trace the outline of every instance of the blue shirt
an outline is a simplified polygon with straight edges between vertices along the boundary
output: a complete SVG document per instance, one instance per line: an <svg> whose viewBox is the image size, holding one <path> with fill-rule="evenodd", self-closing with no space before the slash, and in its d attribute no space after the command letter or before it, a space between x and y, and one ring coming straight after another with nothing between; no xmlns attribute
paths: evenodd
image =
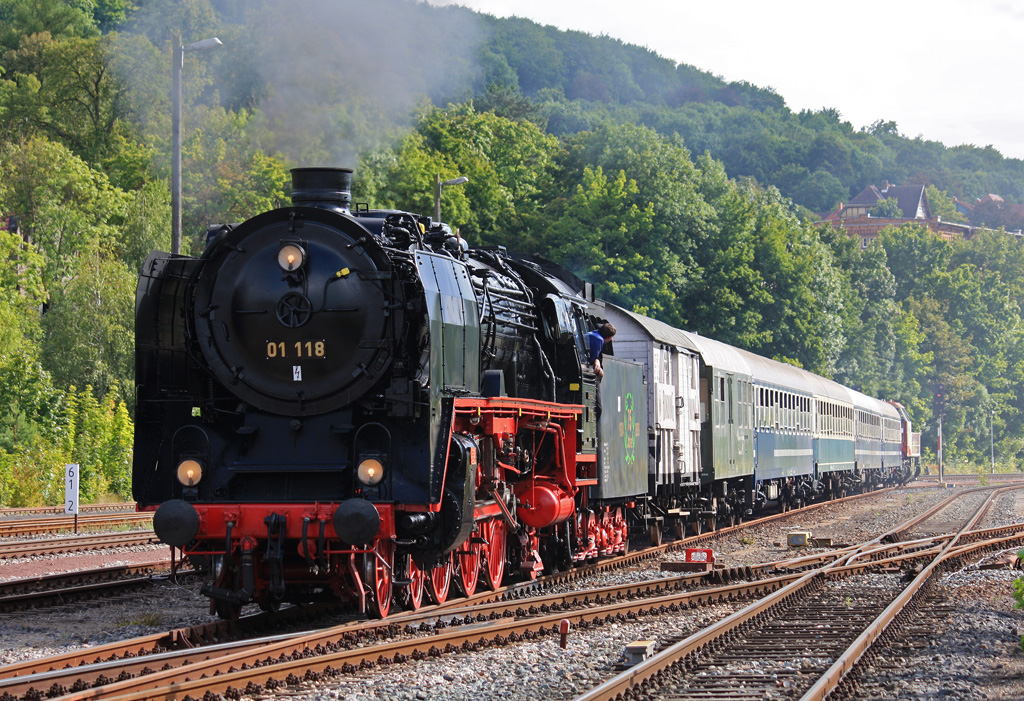
<svg viewBox="0 0 1024 701"><path fill-rule="evenodd" d="M590 354L589 361L592 365L600 356L605 342L604 338L599 331L594 330L585 335L589 347Z"/></svg>

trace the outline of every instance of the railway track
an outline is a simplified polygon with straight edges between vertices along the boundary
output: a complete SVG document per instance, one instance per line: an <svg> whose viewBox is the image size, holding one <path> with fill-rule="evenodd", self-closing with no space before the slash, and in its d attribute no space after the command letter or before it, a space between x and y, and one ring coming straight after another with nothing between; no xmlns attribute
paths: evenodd
<svg viewBox="0 0 1024 701"><path fill-rule="evenodd" d="M909 582L894 573L849 580L855 562L877 552L884 541L892 542L949 506L948 500L887 534L815 570L709 628L663 649L659 653L613 678L577 699L588 701L622 698L627 694L644 699L735 699L796 698L806 701L825 698L834 692L851 694L857 678L848 674L895 621L906 622L933 586L935 572L987 547L1002 548L1024 542L1024 530L1018 535L971 544L960 543L1003 490L989 491L988 497L959 530L947 538L941 547L934 545L919 552L928 558L920 573Z"/></svg>
<svg viewBox="0 0 1024 701"><path fill-rule="evenodd" d="M69 531L75 529L75 518L71 516L58 516L60 517L23 518L0 521L0 538L20 537L29 535L48 534ZM134 527L150 527L153 513L147 512L136 513L86 515L78 517L78 529L89 530Z"/></svg>
<svg viewBox="0 0 1024 701"><path fill-rule="evenodd" d="M64 506L19 507L0 509L0 519L17 518L36 515L55 514L64 514ZM136 512L136 503L106 503L104 504L84 504L79 506L80 513Z"/></svg>
<svg viewBox="0 0 1024 701"><path fill-rule="evenodd" d="M983 480L991 485L1020 482L1024 481L1024 473L990 473L982 475L975 473L944 473L941 477L937 474L920 475L915 481L920 482L925 482L957 484L980 484Z"/></svg>
<svg viewBox="0 0 1024 701"><path fill-rule="evenodd" d="M103 656L150 654L133 662L130 670L121 659L118 674L140 674L138 680L115 681L103 670L74 669L68 677L34 676L27 670L0 669L0 676L17 675L0 687L0 698L29 698L38 693L72 699L124 695L128 698L201 698L208 690L230 696L248 689L270 690L284 683L325 678L390 662L534 638L555 632L563 619L570 619L575 627L586 628L614 620L647 615L670 615L706 601L734 601L791 586L794 582L817 575L819 569L801 575L808 568L820 568L823 561L835 568L840 561L857 572L870 568L903 566L899 558L926 557L953 537L945 536L911 543L878 541L865 548L841 550L755 568L736 568L711 575L689 575L625 588L536 598L541 584L513 587L415 613L400 614L383 622L350 623L307 636L257 644L259 654L250 653L251 643L230 643L218 654L206 649L207 668L187 664L188 673L178 669L154 673L160 666L178 664L152 654L170 645L194 645L197 638L211 639L209 629L202 635L179 633L158 643L152 640L125 651L91 650L85 655ZM741 582L707 589L709 579L763 578L774 571L770 580ZM208 675L202 684L186 691L182 676ZM970 535L987 543L1006 529L995 529ZM67 659L51 659L47 663L56 668L78 663ZM69 692L84 686L104 686L78 695ZM414 632L430 630L426 645ZM372 645L365 640L377 638L390 639L387 643ZM658 550L687 545L683 542L664 545ZM706 591L688 591L702 584ZM360 645L355 651L342 649L351 645ZM211 638L223 640L224 630ZM625 558L644 557L644 553L635 553ZM196 650L185 655L190 661Z"/></svg>
<svg viewBox="0 0 1024 701"><path fill-rule="evenodd" d="M0 582L0 611L7 611L63 604L131 590L150 585L154 575L169 574L171 567L169 556L148 562L113 566ZM179 571L180 575L191 574L191 570Z"/></svg>
<svg viewBox="0 0 1024 701"><path fill-rule="evenodd" d="M777 591L807 577L795 571L765 580L692 590L705 577L688 575L656 583L610 587L595 591L551 595L523 602L498 602L450 607L445 610L401 615L392 621L358 622L320 631L221 644L203 648L161 652L134 659L111 660L73 669L63 669L0 681L0 691L7 698L37 698L41 692L66 700L111 698L140 699L199 697L209 692L233 698L240 694L265 693L284 683L327 678L385 664L523 641L554 634L563 620L580 630L640 616L682 615L694 606L736 601ZM887 547L903 560L914 557L894 544ZM100 649L86 652L89 657L103 659L107 651ZM863 572L874 565L864 561L853 569ZM800 570L808 563L796 561L784 564ZM52 667L60 667L66 660L53 660ZM119 680L109 674L116 669ZM763 567L779 567L777 562Z"/></svg>
<svg viewBox="0 0 1024 701"><path fill-rule="evenodd" d="M565 619L575 627L599 625L625 617L684 611L697 606L749 599L777 589L801 577L800 571L819 563L820 555L746 568L745 576L765 579L708 587L710 574L691 574L643 583L612 586L594 590L535 596L525 600L488 601L487 594L416 613L405 613L387 621L357 622L310 633L223 644L215 647L159 652L139 658L44 673L32 679L0 680L0 693L28 699L48 684L52 688L94 687L113 667L126 679L89 692L88 699L145 692L184 674L212 677L230 674L232 669L255 669L272 665L275 672L293 673L293 668L278 666L288 659L299 665L309 661L305 651L318 650L323 659L314 663L322 670L373 667L382 658L395 661L448 651L526 640L551 633ZM80 660L60 658L36 666L62 667ZM107 649L85 651L84 657L106 659ZM888 551L906 558L899 543L888 547ZM255 683L266 685L275 673L258 677ZM223 692L229 693L231 679L225 676ZM846 551L836 551L830 558L834 559ZM87 697L71 694L67 699ZM144 675L132 680L127 676Z"/></svg>
<svg viewBox="0 0 1024 701"><path fill-rule="evenodd" d="M146 531L125 532L109 534L85 535L16 541L0 541L0 560L13 558L86 552L111 548L151 545L160 543L151 529Z"/></svg>

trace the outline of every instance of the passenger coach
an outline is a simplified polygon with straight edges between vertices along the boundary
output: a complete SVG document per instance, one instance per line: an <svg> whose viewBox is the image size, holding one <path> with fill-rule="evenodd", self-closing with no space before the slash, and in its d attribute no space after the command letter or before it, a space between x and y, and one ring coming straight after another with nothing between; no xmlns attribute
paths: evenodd
<svg viewBox="0 0 1024 701"><path fill-rule="evenodd" d="M649 425L648 480L654 506L652 521L668 520L680 533L688 523L697 533L723 519L730 523L771 501L778 501L785 510L818 495L840 496L858 488L870 488L907 477L901 457L901 416L896 407L794 366L771 360L607 303L596 302L594 315L607 318L619 330L613 342L614 354L645 365Z"/></svg>

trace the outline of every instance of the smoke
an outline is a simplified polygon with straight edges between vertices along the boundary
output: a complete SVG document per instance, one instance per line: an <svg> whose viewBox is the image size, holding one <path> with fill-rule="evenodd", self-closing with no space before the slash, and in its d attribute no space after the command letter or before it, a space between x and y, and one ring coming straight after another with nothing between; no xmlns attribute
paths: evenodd
<svg viewBox="0 0 1024 701"><path fill-rule="evenodd" d="M253 67L265 89L256 106L272 143L263 143L265 150L280 152L297 164L353 166L359 153L377 147L411 123L415 108L427 98L436 104L465 97L480 80L475 55L485 30L478 15L461 8L437 8L404 0L310 0L303 2L272 0L246 14L244 30Z"/></svg>

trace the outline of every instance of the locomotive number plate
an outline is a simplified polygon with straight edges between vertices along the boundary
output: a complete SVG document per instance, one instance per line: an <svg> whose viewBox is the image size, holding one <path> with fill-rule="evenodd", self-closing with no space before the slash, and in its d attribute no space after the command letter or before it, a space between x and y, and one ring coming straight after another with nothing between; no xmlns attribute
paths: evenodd
<svg viewBox="0 0 1024 701"><path fill-rule="evenodd" d="M316 340L284 341L269 340L266 343L266 356L269 359L326 358L326 342L322 339Z"/></svg>

